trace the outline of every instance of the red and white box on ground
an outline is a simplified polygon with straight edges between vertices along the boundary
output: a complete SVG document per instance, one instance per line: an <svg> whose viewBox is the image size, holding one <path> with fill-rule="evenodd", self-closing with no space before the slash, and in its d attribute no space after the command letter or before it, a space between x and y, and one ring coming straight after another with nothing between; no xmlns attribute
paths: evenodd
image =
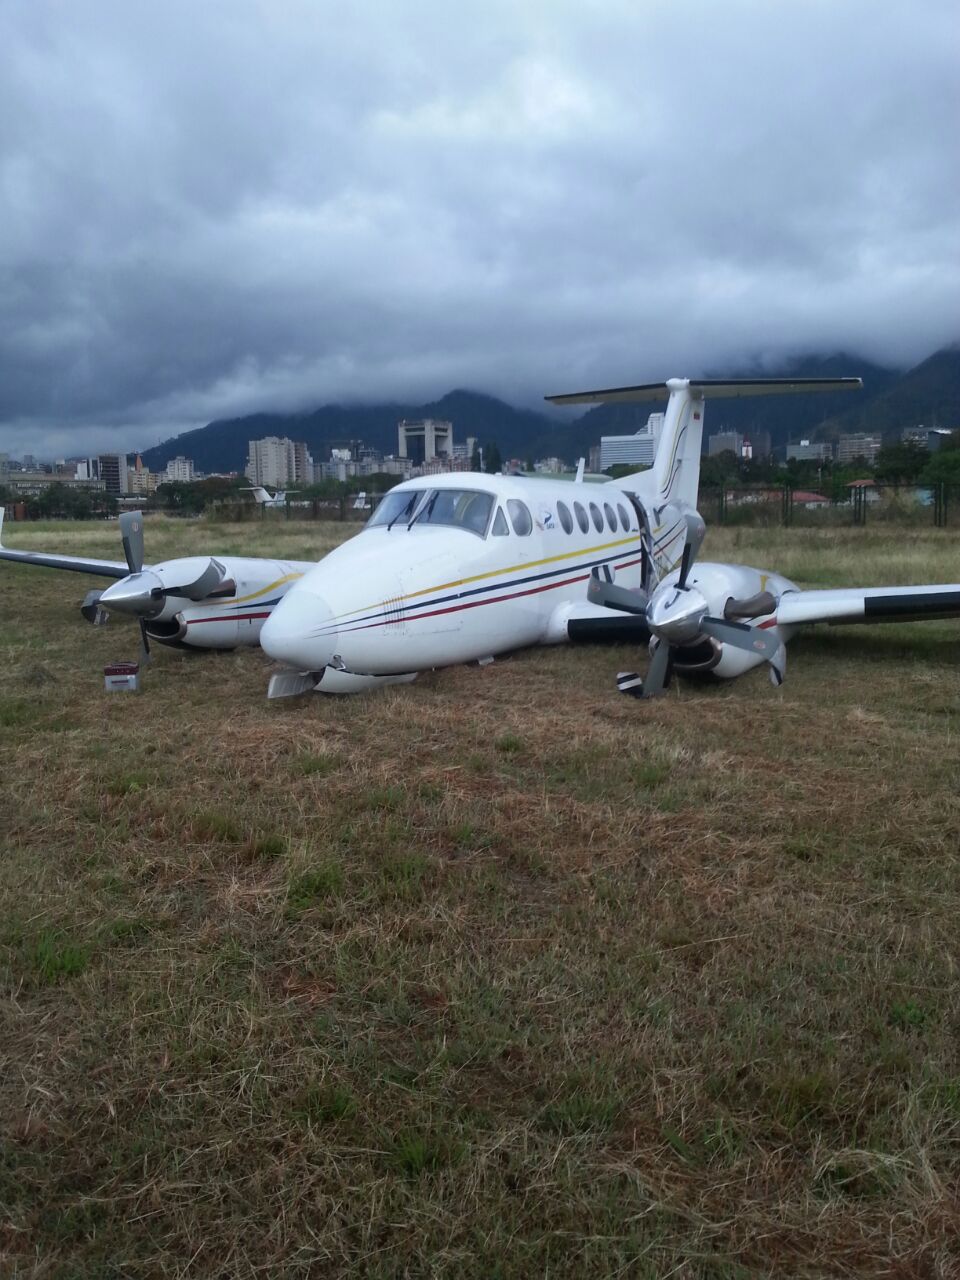
<svg viewBox="0 0 960 1280"><path fill-rule="evenodd" d="M105 690L109 692L120 691L130 691L135 692L139 690L139 664L132 662L114 662L104 667Z"/></svg>

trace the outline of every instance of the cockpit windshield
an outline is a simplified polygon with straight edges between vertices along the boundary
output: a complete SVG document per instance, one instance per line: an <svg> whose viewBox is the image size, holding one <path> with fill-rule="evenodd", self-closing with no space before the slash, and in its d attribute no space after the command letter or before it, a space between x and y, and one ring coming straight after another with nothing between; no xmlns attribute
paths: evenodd
<svg viewBox="0 0 960 1280"><path fill-rule="evenodd" d="M450 489L416 489L390 492L386 495L368 522L368 527L385 525L391 528L401 526L439 525L461 528L485 538L495 500L491 494L472 490Z"/></svg>

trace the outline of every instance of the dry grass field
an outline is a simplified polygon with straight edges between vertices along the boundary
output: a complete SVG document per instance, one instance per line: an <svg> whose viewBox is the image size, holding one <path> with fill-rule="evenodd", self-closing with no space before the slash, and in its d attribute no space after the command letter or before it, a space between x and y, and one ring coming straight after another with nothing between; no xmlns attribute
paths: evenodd
<svg viewBox="0 0 960 1280"><path fill-rule="evenodd" d="M960 627L954 623L813 631L791 645L786 685L775 691L761 671L730 685L679 684L649 705L618 696L613 675L640 660L630 649L533 650L483 668L454 668L364 698L264 701L269 665L260 651L203 655L157 650L141 696L103 694L103 663L136 654L135 627L89 628L76 611L90 579L0 563L0 751L0 1274L6 1277L707 1277L960 1276L960 795ZM960 579L957 535L941 531L712 530L702 554L778 568L809 586ZM147 560L200 549L307 556L334 544L343 528L273 521L243 526L148 520ZM120 557L117 525L8 527L7 543Z"/></svg>

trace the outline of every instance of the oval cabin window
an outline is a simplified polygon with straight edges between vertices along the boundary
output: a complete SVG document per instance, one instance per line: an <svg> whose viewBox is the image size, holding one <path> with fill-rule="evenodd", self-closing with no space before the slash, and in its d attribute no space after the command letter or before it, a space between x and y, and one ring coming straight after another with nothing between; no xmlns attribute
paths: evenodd
<svg viewBox="0 0 960 1280"><path fill-rule="evenodd" d="M511 499L507 503L507 509L515 534L519 536L528 536L532 531L532 519L528 508L521 500Z"/></svg>
<svg viewBox="0 0 960 1280"><path fill-rule="evenodd" d="M590 514L595 528L598 533L603 532L603 518L598 506L592 502L589 505Z"/></svg>
<svg viewBox="0 0 960 1280"><path fill-rule="evenodd" d="M567 534L571 534L573 530L573 521L569 509L562 501L558 501L557 508L559 519L562 527Z"/></svg>
<svg viewBox="0 0 960 1280"><path fill-rule="evenodd" d="M587 533L589 530L589 521L584 507L578 502L574 502L574 510L581 533Z"/></svg>

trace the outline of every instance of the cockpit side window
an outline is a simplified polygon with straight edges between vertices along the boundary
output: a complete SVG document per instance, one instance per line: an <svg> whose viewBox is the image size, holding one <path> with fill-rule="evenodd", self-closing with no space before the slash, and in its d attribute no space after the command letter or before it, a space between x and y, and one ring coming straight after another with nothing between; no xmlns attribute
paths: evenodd
<svg viewBox="0 0 960 1280"><path fill-rule="evenodd" d="M515 534L519 536L528 536L532 531L532 519L528 508L523 502L517 499L508 499L507 507Z"/></svg>
<svg viewBox="0 0 960 1280"><path fill-rule="evenodd" d="M386 494L368 521L367 527L392 524L395 520L399 523L401 519L406 523L411 519L417 505L426 492L423 488L414 490L395 490Z"/></svg>
<svg viewBox="0 0 960 1280"><path fill-rule="evenodd" d="M509 530L506 518L502 509L498 505L491 532L492 536L509 536Z"/></svg>
<svg viewBox="0 0 960 1280"><path fill-rule="evenodd" d="M385 525L389 528L402 522L404 526L442 525L461 528L485 538L494 502L492 494L471 490L447 489L434 488L394 492L387 495L369 522L370 526Z"/></svg>

